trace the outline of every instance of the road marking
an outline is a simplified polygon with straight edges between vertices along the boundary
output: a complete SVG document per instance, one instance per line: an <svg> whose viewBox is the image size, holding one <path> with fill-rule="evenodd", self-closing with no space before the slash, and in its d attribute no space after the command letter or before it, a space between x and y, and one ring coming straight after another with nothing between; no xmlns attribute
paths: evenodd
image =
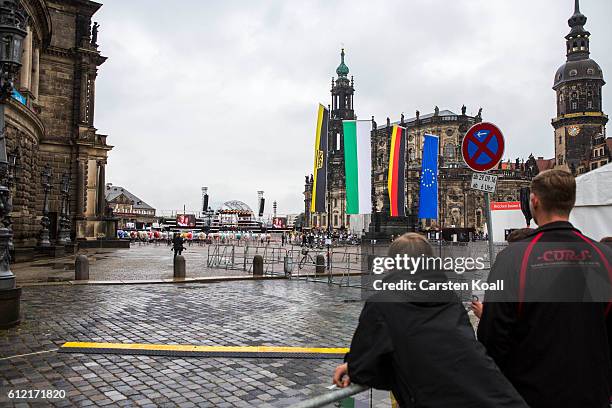
<svg viewBox="0 0 612 408"><path fill-rule="evenodd" d="M56 349L47 350L36 352L29 353L17 355L6 357L0 358L0 361L2 361L16 358L29 356L34 355L47 353L51 352L58 351L57 347Z"/></svg>
<svg viewBox="0 0 612 408"><path fill-rule="evenodd" d="M216 346L194 345L154 344L130 343L109 343L87 342L67 342L60 347L60 352L81 353L102 353L169 355L209 356L214 357L284 357L307 358L341 358L348 352L349 348L309 347L263 346Z"/></svg>

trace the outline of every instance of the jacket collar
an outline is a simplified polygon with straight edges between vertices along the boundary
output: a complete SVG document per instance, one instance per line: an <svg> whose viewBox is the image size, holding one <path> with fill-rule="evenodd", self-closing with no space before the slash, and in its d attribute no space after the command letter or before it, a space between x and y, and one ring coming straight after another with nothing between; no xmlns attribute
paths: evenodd
<svg viewBox="0 0 612 408"><path fill-rule="evenodd" d="M533 236L541 232L551 231L556 230L572 230L581 232L573 226L570 222L566 221L556 221L544 225L539 227L529 234L529 236Z"/></svg>

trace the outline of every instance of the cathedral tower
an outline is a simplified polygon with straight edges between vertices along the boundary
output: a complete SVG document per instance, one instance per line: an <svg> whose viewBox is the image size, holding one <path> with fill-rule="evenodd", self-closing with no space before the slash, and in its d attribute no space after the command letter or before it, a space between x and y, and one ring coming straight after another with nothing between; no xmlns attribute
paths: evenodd
<svg viewBox="0 0 612 408"><path fill-rule="evenodd" d="M345 52L342 48L340 65L336 69L337 79L332 78L331 96L332 100L329 123L328 146L329 151L328 168L329 203L331 210L331 226L335 229L340 229L348 227L348 218L346 214L345 176L344 159L343 126L342 121L355 119L353 102L354 90L354 80L348 78L349 69L345 62Z"/></svg>

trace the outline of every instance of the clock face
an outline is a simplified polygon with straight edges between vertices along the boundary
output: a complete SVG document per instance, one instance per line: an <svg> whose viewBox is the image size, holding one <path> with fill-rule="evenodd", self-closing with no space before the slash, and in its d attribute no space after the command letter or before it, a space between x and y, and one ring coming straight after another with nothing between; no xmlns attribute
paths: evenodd
<svg viewBox="0 0 612 408"><path fill-rule="evenodd" d="M568 132L570 136L575 136L579 133L580 129L578 126L571 126L570 128L569 126Z"/></svg>

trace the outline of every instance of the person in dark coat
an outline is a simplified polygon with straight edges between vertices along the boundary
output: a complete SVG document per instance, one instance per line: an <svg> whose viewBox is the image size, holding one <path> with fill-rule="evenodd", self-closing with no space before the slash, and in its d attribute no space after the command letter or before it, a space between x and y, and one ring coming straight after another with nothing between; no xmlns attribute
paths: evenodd
<svg viewBox="0 0 612 408"><path fill-rule="evenodd" d="M526 238L509 246L498 255L489 276L489 281L503 280L507 286L503 293L487 292L481 320L478 327L478 338L486 348L488 353L532 408L608 408L610 392L610 345L609 340L611 287L610 282L612 251L585 236L568 221L575 200L576 184L572 174L559 170L548 170L534 178L531 185L530 206L533 217L539 228L529 233Z"/></svg>
<svg viewBox="0 0 612 408"><path fill-rule="evenodd" d="M173 238L173 242L172 240L173 245L172 249L174 252L174 257L175 259L177 255L181 255L183 250L185 250L184 243L184 239L180 234L176 233Z"/></svg>
<svg viewBox="0 0 612 408"><path fill-rule="evenodd" d="M483 346L477 341L465 309L454 292L407 291L377 294L366 301L344 363L337 368L332 381L339 387L348 386L351 382L385 390L391 390L400 407L434 407L524 408L528 406L486 352ZM408 233L396 239L389 248L389 256L394 257L398 254L406 254L413 257L424 256L433 257L433 250L425 238L418 234ZM427 271L428 275L420 275L420 271L412 275L403 271L393 271L384 282L426 279L431 282L446 282L446 276L440 271Z"/></svg>

